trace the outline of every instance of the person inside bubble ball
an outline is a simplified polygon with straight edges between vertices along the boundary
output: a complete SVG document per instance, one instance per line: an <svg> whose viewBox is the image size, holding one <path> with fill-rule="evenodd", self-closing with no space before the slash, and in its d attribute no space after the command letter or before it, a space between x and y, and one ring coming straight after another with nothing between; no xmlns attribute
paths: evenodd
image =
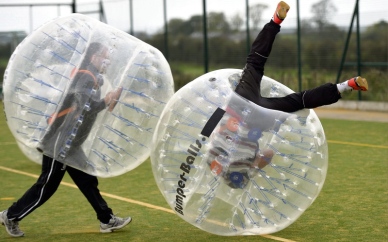
<svg viewBox="0 0 388 242"><path fill-rule="evenodd" d="M74 76L68 92L58 113L53 114L48 120L49 130L42 139L37 149L43 153L42 166L42 171L36 183L29 189L24 194L19 200L15 202L6 210L0 212L0 223L5 226L7 233L14 237L25 236L19 227L19 222L36 209L45 203L56 191L66 171L90 203L97 215L97 218L100 222L100 233L107 233L122 228L132 221L132 217L121 218L114 215L112 210L108 205L101 195L98 188L98 178L88 174L78 169L68 166L50 157L50 153L55 155L57 147L63 146L64 142L72 143L68 151L57 150L67 157L73 155L73 158L87 159L80 147L87 137L95 121L97 114L106 108L110 111L113 109L121 93L122 87L108 93L104 98L100 98L101 92L100 87L104 84L103 76L109 64L109 49L105 46L96 42L92 42L88 47L85 54L84 60L79 69L74 71ZM76 127L77 132L73 132L72 135L60 135L75 129L73 128ZM82 117L82 122L77 122L81 119L78 117Z"/></svg>
<svg viewBox="0 0 388 242"><path fill-rule="evenodd" d="M108 106L108 111L112 111L123 88L119 88L114 91L110 92L101 100L101 88L104 83L103 75L106 71L110 63L109 57L110 53L108 48L97 42L93 42L89 46L85 54L84 60L79 68L74 68L71 73L72 81L61 106L58 111L51 115L47 121L50 127L48 131L44 136L37 147L38 151L44 154L54 154L54 157L66 158L69 161L78 163L73 165L82 170L92 169L88 162L88 160L81 148L81 146L87 138L99 113Z"/></svg>
<svg viewBox="0 0 388 242"><path fill-rule="evenodd" d="M269 98L261 96L260 91L260 86L262 78L264 74L264 66L270 54L276 35L280 32L281 24L285 18L290 8L287 3L280 1L272 18L263 28L256 38L253 43L240 79L235 89L236 93L254 103L265 108L291 113L306 108L310 109L335 103L341 98L341 93L354 90L368 91L368 83L366 79L359 76L350 79L338 84L327 83L312 89L307 90L290 94L284 97L277 97ZM255 154L252 154L253 157L234 161L228 161L229 167L249 167L257 170L262 169L270 163L274 154L273 150L267 149L259 150L257 142L252 140L251 142L245 142L245 149L251 146L251 150L255 150ZM222 172L223 177L230 182L228 185L234 188L243 188L249 179L249 172L243 171L244 172L235 172L234 177L232 171L228 170ZM209 159L209 165L214 173L222 171L221 166L221 162L216 159ZM214 147L211 151L213 157L227 157L227 153L220 147L212 146ZM226 140L227 132L218 132L222 139ZM229 117L224 123L231 122ZM238 115L234 115L231 119L238 117ZM239 120L233 120L237 124Z"/></svg>
<svg viewBox="0 0 388 242"><path fill-rule="evenodd" d="M241 125L241 121L238 119L238 115L227 108L226 113L219 122L219 128L212 135L211 146L207 155L206 160L214 176L218 176L223 177L225 183L232 188L245 188L251 178L255 176L260 170L270 163L274 153L272 149L259 149L258 139L261 137L262 133L260 128L251 128L247 125Z"/></svg>

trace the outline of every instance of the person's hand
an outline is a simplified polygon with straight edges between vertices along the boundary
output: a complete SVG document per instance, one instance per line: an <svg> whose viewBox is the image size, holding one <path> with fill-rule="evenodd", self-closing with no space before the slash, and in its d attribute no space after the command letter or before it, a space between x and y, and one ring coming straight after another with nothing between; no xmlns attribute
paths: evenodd
<svg viewBox="0 0 388 242"><path fill-rule="evenodd" d="M111 112L114 108L116 106L117 102L119 99L121 95L123 88L124 87L120 87L115 90L107 93L107 94L104 99L106 105L109 106L108 109L109 112Z"/></svg>
<svg viewBox="0 0 388 242"><path fill-rule="evenodd" d="M270 149L265 149L264 151L263 149L263 154L258 153L252 165L253 168L257 168L261 169L268 165L271 161L273 156L274 156L274 151Z"/></svg>

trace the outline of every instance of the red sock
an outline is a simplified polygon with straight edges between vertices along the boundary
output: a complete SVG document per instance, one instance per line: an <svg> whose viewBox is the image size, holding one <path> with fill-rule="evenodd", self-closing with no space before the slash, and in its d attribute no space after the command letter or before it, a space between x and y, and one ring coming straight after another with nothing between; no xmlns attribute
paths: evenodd
<svg viewBox="0 0 388 242"><path fill-rule="evenodd" d="M280 19L278 16L276 10L275 12L272 19L274 22L280 25L283 21L283 19Z"/></svg>

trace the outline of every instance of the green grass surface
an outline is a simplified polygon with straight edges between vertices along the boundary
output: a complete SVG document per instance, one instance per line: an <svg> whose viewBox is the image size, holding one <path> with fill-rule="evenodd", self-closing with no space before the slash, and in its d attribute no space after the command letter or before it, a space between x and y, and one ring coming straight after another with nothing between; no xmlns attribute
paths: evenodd
<svg viewBox="0 0 388 242"><path fill-rule="evenodd" d="M315 201L296 222L278 233L272 234L273 239L260 236L247 236L225 237L211 234L196 228L172 213L117 199L106 197L108 203L119 216L129 215L133 217L132 223L123 229L110 234L99 234L99 223L93 210L79 190L62 184L56 193L48 202L24 219L20 225L26 236L19 241L184 241L274 241L278 240L293 241L388 241L388 123L383 123L331 120L323 119L322 122L329 145L329 169L323 189ZM0 210L5 209L16 200L37 180L27 175L7 171L3 167L13 169L31 174L39 175L41 166L28 160L19 150L6 124L3 112L0 113ZM118 177L104 179L100 179L100 190L103 192L165 208L170 209L156 186L149 159L134 170ZM3 226L0 226L0 241L17 241L7 235ZM73 183L67 174L63 181Z"/></svg>

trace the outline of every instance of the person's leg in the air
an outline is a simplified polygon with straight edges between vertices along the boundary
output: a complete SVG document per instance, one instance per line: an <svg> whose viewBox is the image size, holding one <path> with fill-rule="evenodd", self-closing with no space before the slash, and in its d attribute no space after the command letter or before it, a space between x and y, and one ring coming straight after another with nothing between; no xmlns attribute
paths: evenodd
<svg viewBox="0 0 388 242"><path fill-rule="evenodd" d="M277 6L276 10L273 17L270 22L265 25L256 38L252 44L251 49L246 61L246 66L245 66L239 83L236 87L235 92L245 98L259 105L261 97L260 92L260 88L261 80L264 74L264 67L267 60L270 54L272 49L273 43L277 34L280 30L280 24L285 18L289 9L289 7L285 2L281 1Z"/></svg>
<svg viewBox="0 0 388 242"><path fill-rule="evenodd" d="M251 50L247 58L247 62L242 74L241 79L235 90L236 93L260 106L270 109L286 112L294 112L306 108L314 108L335 103L341 98L341 93L345 91L354 90L368 91L368 84L366 79L361 77L354 77L342 83L338 84L327 83L312 89L307 90L290 94L284 97L275 97L269 98L260 96L260 88L261 80L264 74L264 67L267 59L271 51L276 35L280 30L280 25L285 18L290 7L285 2L281 1L278 4L275 12L270 22L266 24L253 43Z"/></svg>

